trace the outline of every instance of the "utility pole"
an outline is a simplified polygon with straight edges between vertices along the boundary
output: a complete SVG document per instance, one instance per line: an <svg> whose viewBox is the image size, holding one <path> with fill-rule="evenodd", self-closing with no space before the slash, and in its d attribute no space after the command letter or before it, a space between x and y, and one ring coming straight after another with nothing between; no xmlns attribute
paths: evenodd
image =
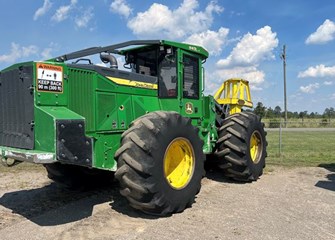
<svg viewBox="0 0 335 240"><path fill-rule="evenodd" d="M286 45L283 46L283 51L281 55L281 59L283 60L283 68L284 84L284 106L285 116L285 120L284 125L286 129L287 119L287 102L286 85Z"/></svg>

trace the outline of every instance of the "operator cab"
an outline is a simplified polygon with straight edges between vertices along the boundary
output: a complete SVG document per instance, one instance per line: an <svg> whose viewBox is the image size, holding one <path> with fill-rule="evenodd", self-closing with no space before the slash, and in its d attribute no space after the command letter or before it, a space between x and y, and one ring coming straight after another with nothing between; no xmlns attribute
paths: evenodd
<svg viewBox="0 0 335 240"><path fill-rule="evenodd" d="M181 95L185 98L198 99L200 95L200 81L201 61L205 59L205 57L193 53L189 54L177 47L169 45L156 45L132 49L124 52L125 56L125 62L124 67L131 70L132 72L149 76L157 77L158 87L158 96L161 98L177 98L178 94L178 67L179 67L183 81L179 82L183 86ZM178 55L180 55L182 60L180 65L178 66Z"/></svg>
<svg viewBox="0 0 335 240"><path fill-rule="evenodd" d="M158 83L158 93L159 97L168 98L177 97L178 91L177 86L177 51L174 47L168 46L152 46L143 48L130 51L125 53L125 62L124 67L131 70L133 72L139 74L156 77L156 83Z"/></svg>
<svg viewBox="0 0 335 240"><path fill-rule="evenodd" d="M179 95L182 98L199 99L202 89L200 78L202 69L201 64L208 56L208 52L201 47L192 45L162 40L149 40L145 41L131 41L104 47L96 47L87 49L61 56L52 60L57 61L64 61L91 55L99 53L101 61L110 64L110 68L93 65L89 59L89 64L80 64L80 67L89 68L97 71L106 75L121 79L143 83L158 84L158 96L161 98L178 98ZM128 71L118 69L117 61L113 54L123 55L125 60L123 67ZM79 67L78 61L87 59L78 59L74 64ZM181 90L177 90L180 84L182 86Z"/></svg>

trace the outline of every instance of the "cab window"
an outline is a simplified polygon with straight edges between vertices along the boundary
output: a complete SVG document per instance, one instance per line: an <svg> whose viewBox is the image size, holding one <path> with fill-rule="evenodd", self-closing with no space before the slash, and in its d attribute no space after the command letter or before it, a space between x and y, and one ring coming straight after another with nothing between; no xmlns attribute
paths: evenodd
<svg viewBox="0 0 335 240"><path fill-rule="evenodd" d="M191 56L185 55L183 57L183 66L184 64L183 73L183 97L187 98L198 99L199 97L199 59Z"/></svg>
<svg viewBox="0 0 335 240"><path fill-rule="evenodd" d="M165 51L160 53L158 61L159 63L159 69L158 80L159 97L164 98L176 98L178 93L177 86L178 88L177 79L177 68L176 53L173 48L170 48Z"/></svg>

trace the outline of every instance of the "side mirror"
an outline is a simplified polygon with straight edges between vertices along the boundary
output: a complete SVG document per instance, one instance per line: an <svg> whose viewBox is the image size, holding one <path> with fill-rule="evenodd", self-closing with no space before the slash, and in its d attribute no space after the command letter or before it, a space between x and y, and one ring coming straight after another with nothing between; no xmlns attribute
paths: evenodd
<svg viewBox="0 0 335 240"><path fill-rule="evenodd" d="M169 54L165 55L165 58L168 62L173 63L175 62L175 56L172 54Z"/></svg>

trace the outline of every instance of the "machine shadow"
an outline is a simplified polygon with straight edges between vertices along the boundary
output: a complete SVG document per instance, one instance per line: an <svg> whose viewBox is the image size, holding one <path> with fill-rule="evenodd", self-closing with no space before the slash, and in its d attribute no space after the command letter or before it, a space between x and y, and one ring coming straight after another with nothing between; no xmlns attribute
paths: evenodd
<svg viewBox="0 0 335 240"><path fill-rule="evenodd" d="M54 183L36 189L22 190L5 193L0 199L0 205L11 210L13 214L18 214L35 223L40 226L55 226L78 221L85 218L92 216L94 206L96 205L110 202L110 206L115 211L133 218L154 219L158 217L148 215L138 211L130 207L126 199L120 195L118 183L116 181L112 186L92 187L86 189L74 191L65 189Z"/></svg>
<svg viewBox="0 0 335 240"><path fill-rule="evenodd" d="M326 169L330 171L330 173L325 177L329 180L328 181L322 180L323 181L318 181L315 186L318 187L326 189L331 191L335 191L335 163L331 163L329 164L318 164L320 165L318 166Z"/></svg>
<svg viewBox="0 0 335 240"><path fill-rule="evenodd" d="M224 183L235 184L247 184L251 182L249 182L237 181L231 178L224 176L223 170L216 166L218 165L213 161L208 161L208 159L205 163L205 169L206 173L205 177L211 180Z"/></svg>
<svg viewBox="0 0 335 240"><path fill-rule="evenodd" d="M98 189L88 189L77 191L72 191L59 187L56 183L52 183L37 189L22 190L5 193L0 199L0 204L6 208L11 209L13 213L18 214L41 226L52 226L64 224L80 220L92 215L94 205L100 204L111 200L111 195L115 193L104 188Z"/></svg>

